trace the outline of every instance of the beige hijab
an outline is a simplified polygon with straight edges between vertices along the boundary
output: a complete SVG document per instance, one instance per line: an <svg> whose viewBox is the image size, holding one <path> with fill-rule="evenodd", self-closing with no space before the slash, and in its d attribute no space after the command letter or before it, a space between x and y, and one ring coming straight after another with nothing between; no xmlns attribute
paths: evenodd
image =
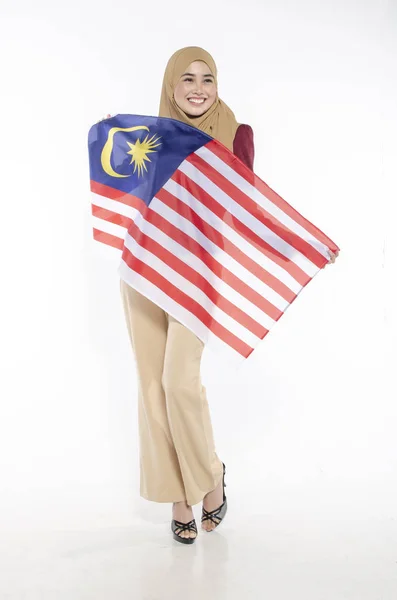
<svg viewBox="0 0 397 600"><path fill-rule="evenodd" d="M206 63L214 76L217 85L217 69L214 61L210 54L204 50L198 47L187 47L177 51L170 59L165 71L161 95L159 116L172 118L184 122L205 132L221 142L232 151L234 138L238 127L238 124L232 111L217 95L216 100L209 110L200 117L195 118L191 118L179 108L174 98L174 90L180 78L187 68L192 62L200 60Z"/></svg>

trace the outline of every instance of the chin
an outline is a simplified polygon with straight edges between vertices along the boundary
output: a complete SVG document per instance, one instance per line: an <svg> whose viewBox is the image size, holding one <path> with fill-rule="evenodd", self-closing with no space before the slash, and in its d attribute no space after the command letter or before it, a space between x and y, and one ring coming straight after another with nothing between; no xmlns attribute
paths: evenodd
<svg viewBox="0 0 397 600"><path fill-rule="evenodd" d="M184 112L190 117L199 117L206 113L208 110L208 108L193 108L190 104L185 108Z"/></svg>

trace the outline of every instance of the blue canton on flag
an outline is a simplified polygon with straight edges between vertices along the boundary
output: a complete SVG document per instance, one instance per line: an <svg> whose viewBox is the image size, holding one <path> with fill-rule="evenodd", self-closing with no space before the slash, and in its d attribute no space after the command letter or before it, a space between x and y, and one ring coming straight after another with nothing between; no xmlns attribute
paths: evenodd
<svg viewBox="0 0 397 600"><path fill-rule="evenodd" d="M90 158L90 179L96 183L109 186L123 192L136 195L148 205L158 191L172 175L185 158L212 139L206 134L181 122L166 118L130 115L119 115L103 121L93 126L90 130L88 139Z"/></svg>

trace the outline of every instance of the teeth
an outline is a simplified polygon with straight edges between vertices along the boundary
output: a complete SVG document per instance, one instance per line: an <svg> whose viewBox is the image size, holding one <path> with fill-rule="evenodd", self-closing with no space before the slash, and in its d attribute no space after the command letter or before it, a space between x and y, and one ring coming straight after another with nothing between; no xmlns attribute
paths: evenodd
<svg viewBox="0 0 397 600"><path fill-rule="evenodd" d="M204 102L204 99L196 99L190 98L189 101L190 102L198 104L200 104Z"/></svg>

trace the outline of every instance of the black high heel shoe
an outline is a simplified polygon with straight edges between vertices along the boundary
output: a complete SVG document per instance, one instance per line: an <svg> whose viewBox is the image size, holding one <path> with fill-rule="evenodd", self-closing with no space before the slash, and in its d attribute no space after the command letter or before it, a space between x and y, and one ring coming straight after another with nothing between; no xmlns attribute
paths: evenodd
<svg viewBox="0 0 397 600"><path fill-rule="evenodd" d="M223 502L221 506L216 509L212 511L207 511L203 506L202 513L201 522L210 521L216 525L214 529L220 525L226 514L227 510L227 501L225 493L225 486L226 488L225 479L225 473L226 469L223 463Z"/></svg>
<svg viewBox="0 0 397 600"><path fill-rule="evenodd" d="M197 529L196 521L194 519L187 523L183 523L176 520L172 520L171 525L174 540L184 544L193 544L196 539L198 534ZM196 536L192 538L190 537L182 537L180 534L186 531L191 532L191 531L196 533Z"/></svg>

